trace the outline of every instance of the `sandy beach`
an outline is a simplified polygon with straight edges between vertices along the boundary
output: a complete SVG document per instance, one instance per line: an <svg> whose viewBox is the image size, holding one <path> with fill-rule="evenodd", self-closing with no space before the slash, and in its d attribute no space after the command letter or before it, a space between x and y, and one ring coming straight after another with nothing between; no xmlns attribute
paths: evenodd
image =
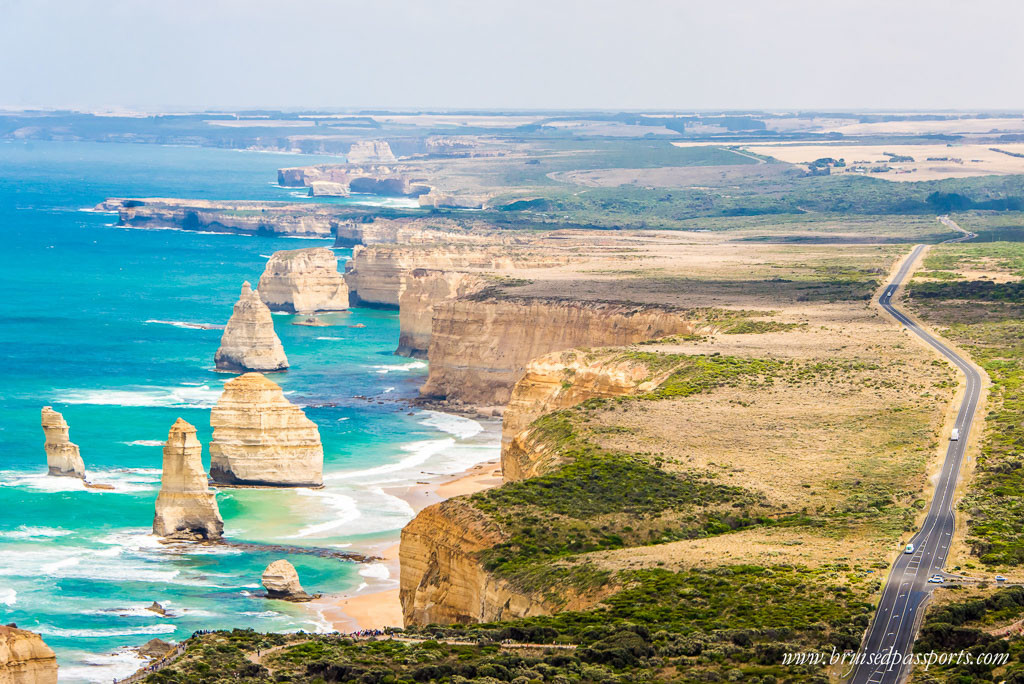
<svg viewBox="0 0 1024 684"><path fill-rule="evenodd" d="M328 594L307 604L330 629L341 632L350 632L403 626L403 620L399 597L399 543L390 541L387 546L369 549L369 553L379 556L383 565L387 568L387 574L375 572L365 578L366 587L358 593ZM470 494L500 485L502 480L498 461L488 461L474 466L445 480L429 483L417 483L385 489L388 493L403 499L417 512L428 506L452 497Z"/></svg>

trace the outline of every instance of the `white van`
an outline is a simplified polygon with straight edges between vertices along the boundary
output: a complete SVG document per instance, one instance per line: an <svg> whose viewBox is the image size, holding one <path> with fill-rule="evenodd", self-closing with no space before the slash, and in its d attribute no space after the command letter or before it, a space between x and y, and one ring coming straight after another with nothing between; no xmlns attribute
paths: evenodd
<svg viewBox="0 0 1024 684"><path fill-rule="evenodd" d="M911 554L913 553L915 548L913 544L911 543L906 546L904 554Z"/></svg>
<svg viewBox="0 0 1024 684"><path fill-rule="evenodd" d="M950 440L953 441L957 441L959 438L959 429L957 428L953 428L951 432Z"/></svg>

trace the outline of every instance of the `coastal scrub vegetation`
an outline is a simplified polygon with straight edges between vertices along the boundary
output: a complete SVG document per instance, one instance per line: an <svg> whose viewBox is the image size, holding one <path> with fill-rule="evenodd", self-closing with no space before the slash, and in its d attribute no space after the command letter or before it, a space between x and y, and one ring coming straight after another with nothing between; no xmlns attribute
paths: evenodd
<svg viewBox="0 0 1024 684"><path fill-rule="evenodd" d="M827 682L821 667L782 665L784 653L813 649L855 649L873 609L863 588L838 585L831 579L836 568L810 569L798 566L737 565L679 572L657 569L623 572L624 589L591 610L473 625L433 625L394 633L394 638L359 640L337 635L267 635L245 630L212 633L192 639L183 656L170 667L146 677L153 684L232 681L412 683L417 682L563 682L698 682L745 681L769 684L780 682ZM751 602L749 593L755 586L760 600Z"/></svg>

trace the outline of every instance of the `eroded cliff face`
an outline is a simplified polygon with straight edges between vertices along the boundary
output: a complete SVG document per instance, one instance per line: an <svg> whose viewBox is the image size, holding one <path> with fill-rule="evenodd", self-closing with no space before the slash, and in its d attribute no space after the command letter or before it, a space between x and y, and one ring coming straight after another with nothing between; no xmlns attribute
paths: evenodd
<svg viewBox="0 0 1024 684"><path fill-rule="evenodd" d="M352 247L358 245L379 245L394 244L407 246L411 245L444 244L488 245L501 244L524 244L530 242L531 237L511 231L502 231L483 221L471 220L456 220L440 217L424 218L404 218L396 219L376 218L372 220L348 220L339 222L336 227L336 247Z"/></svg>
<svg viewBox="0 0 1024 684"><path fill-rule="evenodd" d="M569 257L545 254L528 249L516 250L494 245L452 244L388 245L354 246L352 257L345 265L345 279L354 300L371 305L399 307L410 272L419 269L440 272L490 272L506 275L525 268L543 268L566 263Z"/></svg>
<svg viewBox="0 0 1024 684"><path fill-rule="evenodd" d="M48 406L44 406L41 412L41 424L45 437L44 447L46 455L49 475L77 477L85 480L85 467L79 451L78 445L71 442L69 438L69 426L61 414Z"/></svg>
<svg viewBox="0 0 1024 684"><path fill-rule="evenodd" d="M27 630L18 629L13 627L0 625L0 684L57 684L58 668L55 654L44 642L40 635Z"/></svg>
<svg viewBox="0 0 1024 684"><path fill-rule="evenodd" d="M338 209L330 206L281 202L190 200L170 198L146 198L140 199L110 198L96 206L97 211L118 211L120 225L132 227L173 227L186 230L250 234L274 234L331 238L340 220Z"/></svg>
<svg viewBox="0 0 1024 684"><path fill-rule="evenodd" d="M419 393L426 398L483 406L504 405L509 401L513 388L531 360L551 352L579 347L622 346L672 335L694 333L701 327L700 323L687 317L686 312L621 303L587 302L535 299L469 297L442 302L434 306L431 338L428 356L430 363L429 377Z"/></svg>
<svg viewBox="0 0 1024 684"><path fill-rule="evenodd" d="M352 164L381 163L392 163L396 161L396 158L387 142L383 140L367 140L352 143L345 160Z"/></svg>
<svg viewBox="0 0 1024 684"><path fill-rule="evenodd" d="M675 370L675 366L663 366L653 370L645 362L618 349L606 350L572 350L547 354L529 362L522 376L514 386L503 416L501 463L505 481L519 480L544 474L561 463L557 451L551 448L530 429L530 424L543 415L573 406L589 399L625 396L653 390Z"/></svg>
<svg viewBox="0 0 1024 684"><path fill-rule="evenodd" d="M385 195L402 196L417 196L429 192L430 188L423 181L415 175L415 170L407 165L401 165L368 163L361 164L317 165L313 166L284 168L278 170L278 184L287 187L312 187L314 183L327 182L340 185L352 192L362 192Z"/></svg>
<svg viewBox="0 0 1024 684"><path fill-rule="evenodd" d="M288 369L288 363L283 347L274 329L270 309L263 303L258 292L252 290L251 285L246 280L242 287L239 299L234 306L233 311L222 336L220 346L215 355L216 369L238 372L251 371L276 371Z"/></svg>
<svg viewBox="0 0 1024 684"><path fill-rule="evenodd" d="M223 520L219 512L214 492L209 489L207 475L203 468L201 457L202 446L197 437L195 427L179 418L171 428L163 450L163 465L160 491L156 500L153 530L156 535L166 538L198 541L220 539L223 534Z"/></svg>
<svg viewBox="0 0 1024 684"><path fill-rule="evenodd" d="M211 463L210 476L214 482L232 485L247 485L285 487L322 486L323 451L318 428L300 409L289 402L278 385L259 373L247 373L224 384L224 391L211 413L212 440L210 445Z"/></svg>
<svg viewBox="0 0 1024 684"><path fill-rule="evenodd" d="M261 299L271 311L281 311L293 313L310 313L345 310L349 306L348 289L341 274L337 271L337 259L331 249L318 247L302 249L277 251L271 256L259 281L257 290Z"/></svg>
<svg viewBox="0 0 1024 684"><path fill-rule="evenodd" d="M425 508L402 530L400 548L400 597L406 626L436 623L472 623L553 613L555 607L545 603L542 597L518 591L503 580L495 577L485 570L475 554L504 541L503 535L486 517L461 498L455 498Z"/></svg>
<svg viewBox="0 0 1024 684"><path fill-rule="evenodd" d="M434 308L437 304L481 290L486 286L488 280L475 273L425 269L414 269L405 276L399 300L399 311L400 333L397 355L418 358L427 358L430 341Z"/></svg>

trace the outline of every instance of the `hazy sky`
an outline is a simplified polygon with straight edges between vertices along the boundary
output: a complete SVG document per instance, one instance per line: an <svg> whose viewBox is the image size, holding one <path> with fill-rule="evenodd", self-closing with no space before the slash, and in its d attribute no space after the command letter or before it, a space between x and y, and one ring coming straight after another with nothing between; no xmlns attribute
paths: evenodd
<svg viewBox="0 0 1024 684"><path fill-rule="evenodd" d="M846 108L871 109L1024 108L1024 73L1019 38L1024 21L1024 2L1013 0L431 0L0 0L0 105L161 108L278 107L599 108L603 109Z"/></svg>

